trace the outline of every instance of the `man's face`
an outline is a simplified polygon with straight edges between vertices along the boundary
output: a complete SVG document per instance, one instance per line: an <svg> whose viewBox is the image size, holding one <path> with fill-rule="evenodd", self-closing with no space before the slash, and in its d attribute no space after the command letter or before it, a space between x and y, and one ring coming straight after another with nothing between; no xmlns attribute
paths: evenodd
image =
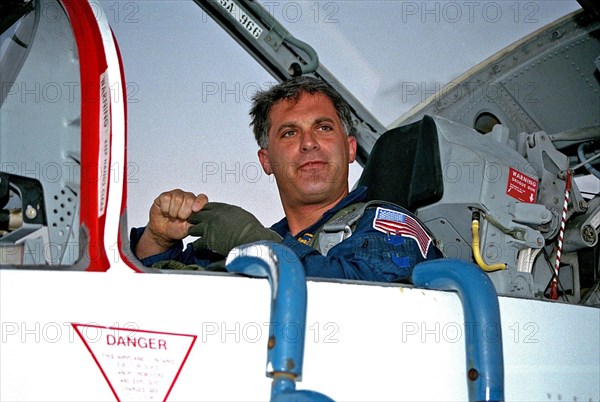
<svg viewBox="0 0 600 402"><path fill-rule="evenodd" d="M356 153L356 139L347 135L330 99L326 95L302 93L296 103L284 100L277 102L270 110L270 129L268 135L268 148L259 150L259 159L263 168L267 174L274 174L283 204L290 207L312 204L324 204L336 202L348 193L348 164L354 161Z"/></svg>

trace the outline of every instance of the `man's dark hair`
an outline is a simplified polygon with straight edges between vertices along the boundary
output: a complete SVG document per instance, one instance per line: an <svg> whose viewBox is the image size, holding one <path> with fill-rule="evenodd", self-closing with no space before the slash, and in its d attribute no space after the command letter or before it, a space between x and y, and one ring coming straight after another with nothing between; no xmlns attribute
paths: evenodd
<svg viewBox="0 0 600 402"><path fill-rule="evenodd" d="M282 100L297 102L302 93L315 94L322 94L328 97L331 101L343 125L347 135L354 135L354 129L351 114L351 109L348 103L342 98L340 94L324 81L310 77L302 76L285 81L266 90L257 92L253 97L253 105L249 113L252 119L251 123L256 140L258 144L261 148L267 148L268 144L268 133L271 124L269 114L274 104Z"/></svg>

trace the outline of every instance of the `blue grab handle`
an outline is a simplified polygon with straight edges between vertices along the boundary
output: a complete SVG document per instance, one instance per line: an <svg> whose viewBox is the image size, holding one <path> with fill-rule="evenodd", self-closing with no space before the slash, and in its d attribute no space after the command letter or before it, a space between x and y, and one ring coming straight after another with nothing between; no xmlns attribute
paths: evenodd
<svg viewBox="0 0 600 402"><path fill-rule="evenodd" d="M452 290L457 291L463 306L465 325L468 393L470 401L504 401L504 373L501 328L500 313L497 293L489 277L475 265L464 261L449 259L441 259L428 261L418 264L413 271L413 282L415 286L428 289Z"/></svg>
<svg viewBox="0 0 600 402"><path fill-rule="evenodd" d="M267 361L267 376L273 378L271 393L271 400L276 401L300 400L305 401L332 401L327 397L314 391L299 391L295 389L295 382L301 380L303 363L306 320L307 292L304 268L295 254L287 247L274 242L259 242L234 248L227 257L226 266L228 271L255 277L268 278L271 288L271 307Z"/></svg>

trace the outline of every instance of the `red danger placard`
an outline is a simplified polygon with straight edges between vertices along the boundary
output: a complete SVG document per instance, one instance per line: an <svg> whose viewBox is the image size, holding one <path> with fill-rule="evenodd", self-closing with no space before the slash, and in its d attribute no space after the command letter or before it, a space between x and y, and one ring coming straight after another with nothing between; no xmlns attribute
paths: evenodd
<svg viewBox="0 0 600 402"><path fill-rule="evenodd" d="M506 192L506 194L520 201L528 203L534 203L536 200L538 184L537 180L522 173L511 167L509 170L509 174Z"/></svg>
<svg viewBox="0 0 600 402"><path fill-rule="evenodd" d="M117 401L166 401L188 357L197 337L193 335L127 328L107 327L96 325L72 323L73 327L84 343L105 378Z"/></svg>

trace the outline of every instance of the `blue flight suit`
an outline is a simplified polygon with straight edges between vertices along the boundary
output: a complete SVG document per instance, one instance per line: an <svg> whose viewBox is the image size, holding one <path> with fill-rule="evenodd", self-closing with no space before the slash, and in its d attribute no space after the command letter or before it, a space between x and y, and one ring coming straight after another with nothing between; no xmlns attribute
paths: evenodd
<svg viewBox="0 0 600 402"><path fill-rule="evenodd" d="M270 227L283 238L282 243L291 249L304 265L307 277L337 278L384 282L392 282L409 279L416 264L427 259L441 258L442 254L435 244L432 237L420 225L416 230L413 225L412 231L419 230L421 242L417 241L415 236L393 234L393 230L386 233L380 222L390 222L390 215L394 225L394 216L401 216L405 211L395 205L384 202L367 208L356 224L350 237L331 248L325 256L309 245L315 233L339 211L353 204L361 202L366 198L366 187L359 187L350 193L338 204L324 214L318 222L294 236L290 234L286 217ZM183 242L180 241L170 249L160 254L148 257L141 260L144 265L149 266L161 260L176 260L186 264L196 264L204 267L224 257L210 251L195 251L190 243L183 250ZM131 232L131 249L134 250L145 228L133 228Z"/></svg>

